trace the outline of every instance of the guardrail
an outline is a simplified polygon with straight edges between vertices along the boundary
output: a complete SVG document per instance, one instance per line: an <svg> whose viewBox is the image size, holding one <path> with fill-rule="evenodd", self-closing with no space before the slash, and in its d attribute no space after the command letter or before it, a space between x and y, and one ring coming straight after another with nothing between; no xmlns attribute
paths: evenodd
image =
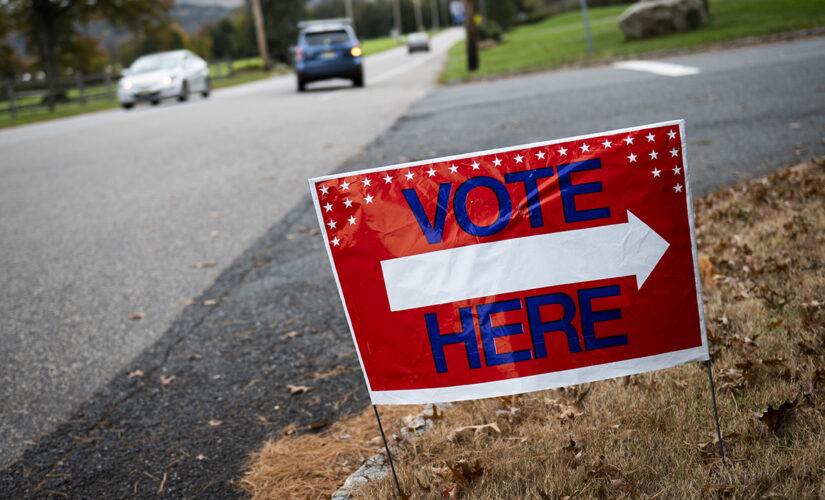
<svg viewBox="0 0 825 500"><path fill-rule="evenodd" d="M93 74L76 73L73 77L58 78L54 85L54 107L71 103L79 103L85 107L90 100L103 99L113 100L116 95L117 83L122 76L119 72L105 72ZM29 81L15 80L9 80L5 82L0 81L0 115L9 113L13 119L17 117L19 112L36 108L50 108L49 90L44 80ZM215 80L235 76L234 62L232 58L210 61L210 79Z"/></svg>

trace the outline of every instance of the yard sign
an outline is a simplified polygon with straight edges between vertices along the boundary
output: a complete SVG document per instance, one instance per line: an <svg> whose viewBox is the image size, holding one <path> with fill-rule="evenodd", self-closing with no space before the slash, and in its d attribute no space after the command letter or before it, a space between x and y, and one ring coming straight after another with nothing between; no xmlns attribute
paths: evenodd
<svg viewBox="0 0 825 500"><path fill-rule="evenodd" d="M645 372L709 358L702 308L685 146L684 122L680 120L633 128L317 178L309 180L320 226L373 404L402 404L440 402L508 395Z"/></svg>

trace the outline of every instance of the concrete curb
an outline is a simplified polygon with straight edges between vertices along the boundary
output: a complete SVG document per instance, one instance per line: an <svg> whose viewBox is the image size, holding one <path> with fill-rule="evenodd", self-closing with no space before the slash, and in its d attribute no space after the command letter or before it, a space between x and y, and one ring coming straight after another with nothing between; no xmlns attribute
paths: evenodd
<svg viewBox="0 0 825 500"><path fill-rule="evenodd" d="M353 500L358 489L367 482L381 479L390 472L389 462L385 452L381 452L366 460L362 466L347 478L343 485L331 495L332 500ZM405 418L405 424L400 432L400 436L393 434L387 437L389 441L397 444L392 444L394 448L416 438L434 426L434 411L441 412L449 408L450 403L440 403L436 405L431 403L426 406L424 410L414 417Z"/></svg>

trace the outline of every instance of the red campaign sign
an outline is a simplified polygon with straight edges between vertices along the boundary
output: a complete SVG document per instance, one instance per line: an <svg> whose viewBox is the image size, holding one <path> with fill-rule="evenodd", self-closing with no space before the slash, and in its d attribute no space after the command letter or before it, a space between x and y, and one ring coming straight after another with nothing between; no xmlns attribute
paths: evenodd
<svg viewBox="0 0 825 500"><path fill-rule="evenodd" d="M330 259L373 404L401 404L451 401L520 393L638 373L708 359L697 264L683 120L318 178L309 181Z"/></svg>

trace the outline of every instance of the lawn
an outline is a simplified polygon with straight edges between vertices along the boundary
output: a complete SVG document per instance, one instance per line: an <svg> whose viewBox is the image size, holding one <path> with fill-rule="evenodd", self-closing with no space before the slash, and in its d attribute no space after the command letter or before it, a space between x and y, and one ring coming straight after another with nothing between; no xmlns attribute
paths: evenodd
<svg viewBox="0 0 825 500"><path fill-rule="evenodd" d="M477 75L490 75L556 67L573 63L594 61L613 57L648 53L661 50L692 48L747 37L764 35L825 25L825 4L820 0L710 0L711 18L710 25L696 31L637 41L626 41L618 26L618 17L628 7L624 5L589 9L589 14L595 54L588 55L581 13L577 11L564 13L535 24L519 27L507 33L506 42L480 52L480 69L472 74L466 70L466 55L464 42L457 43L449 52L450 57L441 78L446 82L470 79Z"/></svg>

